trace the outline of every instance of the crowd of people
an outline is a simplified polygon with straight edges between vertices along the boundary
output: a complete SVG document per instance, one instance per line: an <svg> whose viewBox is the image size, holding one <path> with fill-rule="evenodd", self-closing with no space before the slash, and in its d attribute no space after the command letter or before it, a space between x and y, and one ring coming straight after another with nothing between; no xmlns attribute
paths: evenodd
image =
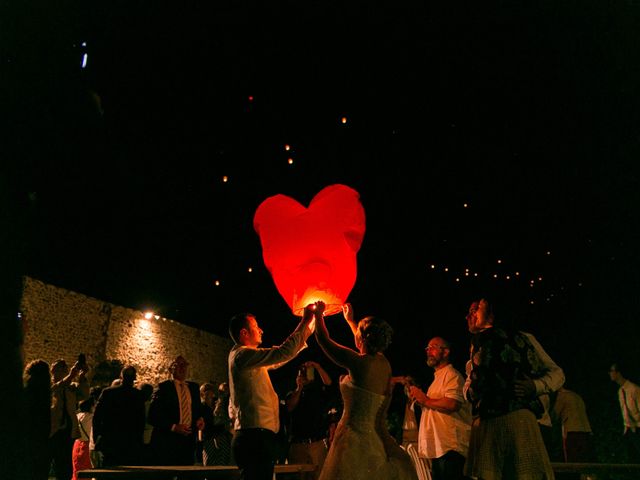
<svg viewBox="0 0 640 480"><path fill-rule="evenodd" d="M324 322L325 305L321 301L306 306L295 330L279 345L261 348L263 331L252 313L239 313L230 320L229 333L234 343L228 358L228 381L199 383L188 380L189 362L179 354L168 367L169 378L155 386L136 382L136 367L126 364L110 387L90 387L83 355L70 368L62 358L50 364L39 358L28 363L24 370L24 389L28 410L27 441L32 460L28 466L33 480L47 480L52 473L57 480L76 480L78 470L121 465L237 465L243 480L272 480L276 462L307 463L317 466L309 478L316 480L422 480L412 452L425 462L432 480L554 479L549 431L552 424L561 426L562 460L569 462L595 462L593 435L584 402L579 394L566 388L564 371L551 358L533 334L514 328L497 316L486 298L471 303L466 319L471 339L464 375L451 364L452 344L440 335L429 339L425 349L426 365L433 370L433 381L423 389L409 376L392 374L392 366L384 354L394 334L390 325L379 317L367 316L356 322L351 304L342 305L342 313L353 335L353 346L336 343ZM609 377L619 385L618 395L630 461L640 463L640 388L625 377L622 365L612 364ZM293 389L285 395L276 394L269 372L295 360L313 334L325 357L298 363ZM389 432L388 409L400 383L406 398L401 441ZM323 362L331 362L345 374L334 380Z"/></svg>

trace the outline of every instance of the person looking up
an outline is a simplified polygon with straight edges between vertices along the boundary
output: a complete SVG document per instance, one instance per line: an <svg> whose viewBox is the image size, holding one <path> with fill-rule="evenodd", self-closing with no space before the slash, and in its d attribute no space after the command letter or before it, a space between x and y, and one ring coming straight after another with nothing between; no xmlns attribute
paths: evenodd
<svg viewBox="0 0 640 480"><path fill-rule="evenodd" d="M230 400L229 405L230 417L234 418L234 433L231 446L232 454L240 471L240 480L272 480L277 453L277 445L276 436L280 429L279 399L270 379L269 371L279 367L294 358L306 345L306 340L312 334L309 326L313 316L312 305L308 305L303 312L302 318L293 332L281 345L268 348L261 348L263 331L259 326L256 316L250 313L240 313L233 316L229 324L229 334L234 343L228 358Z"/></svg>

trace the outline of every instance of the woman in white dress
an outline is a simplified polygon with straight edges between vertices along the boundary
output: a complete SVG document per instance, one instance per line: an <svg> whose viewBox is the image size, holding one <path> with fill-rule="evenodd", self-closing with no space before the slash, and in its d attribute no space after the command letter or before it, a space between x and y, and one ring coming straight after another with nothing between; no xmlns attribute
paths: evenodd
<svg viewBox="0 0 640 480"><path fill-rule="evenodd" d="M319 480L417 480L417 474L410 458L389 433L386 423L386 416L391 397L391 366L383 353L391 341L393 331L386 321L375 317L365 317L356 325L353 319L353 311L350 304L343 305L343 314L354 335L357 351L339 344L331 339L324 321L325 303L315 302L315 336L321 348L332 361L347 370L349 374L341 377L340 386L344 407L342 416L320 475Z"/></svg>

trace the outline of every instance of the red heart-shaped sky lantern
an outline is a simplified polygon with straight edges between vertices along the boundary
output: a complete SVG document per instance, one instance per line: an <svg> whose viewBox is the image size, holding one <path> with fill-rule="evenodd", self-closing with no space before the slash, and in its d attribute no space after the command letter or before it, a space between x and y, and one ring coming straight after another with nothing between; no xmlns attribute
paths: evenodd
<svg viewBox="0 0 640 480"><path fill-rule="evenodd" d="M270 272L278 290L295 315L301 315L305 306L321 299L327 305L326 314L333 314L339 312L355 284L357 273L356 255L361 245L365 231L365 214L357 191L345 185L336 184L325 187L312 200L308 209L288 196L280 194L268 198L259 205L254 216L254 228L260 238L265 266Z"/></svg>

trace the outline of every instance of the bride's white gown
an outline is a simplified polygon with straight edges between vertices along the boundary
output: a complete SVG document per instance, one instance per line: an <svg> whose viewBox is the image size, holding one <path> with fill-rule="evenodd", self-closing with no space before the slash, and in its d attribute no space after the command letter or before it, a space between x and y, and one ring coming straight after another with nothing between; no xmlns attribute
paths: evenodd
<svg viewBox="0 0 640 480"><path fill-rule="evenodd" d="M343 414L337 427L333 441L323 466L319 480L418 480L417 473L408 454L400 447L389 433L386 424L386 416L391 397L366 390L353 384L349 376L345 376L341 381L340 386L344 407Z"/></svg>

